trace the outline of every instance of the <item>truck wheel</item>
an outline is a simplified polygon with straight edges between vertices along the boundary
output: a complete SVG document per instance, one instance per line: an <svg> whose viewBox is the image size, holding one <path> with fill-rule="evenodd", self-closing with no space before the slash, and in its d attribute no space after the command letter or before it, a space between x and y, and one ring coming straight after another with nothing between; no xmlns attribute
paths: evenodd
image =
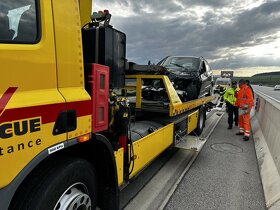
<svg viewBox="0 0 280 210"><path fill-rule="evenodd" d="M199 114L198 118L197 127L194 131L195 134L197 135L201 135L202 132L204 127L205 127L205 125L206 115L204 106L201 106L199 110Z"/></svg>
<svg viewBox="0 0 280 210"><path fill-rule="evenodd" d="M93 166L88 161L81 159L68 157L59 160L55 160L39 170L36 171L27 181L21 189L14 201L10 209L31 210L29 209L52 210L87 210L96 208L97 196L95 173Z"/></svg>

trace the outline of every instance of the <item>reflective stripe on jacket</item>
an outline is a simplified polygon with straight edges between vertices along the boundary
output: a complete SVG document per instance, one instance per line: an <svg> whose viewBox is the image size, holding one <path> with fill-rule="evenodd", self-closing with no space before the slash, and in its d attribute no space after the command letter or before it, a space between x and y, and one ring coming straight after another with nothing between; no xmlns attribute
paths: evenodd
<svg viewBox="0 0 280 210"><path fill-rule="evenodd" d="M240 89L237 94L237 101L236 99L235 105L239 107L240 108L250 108L254 106L254 102L253 95L251 90L247 85L243 84L240 88Z"/></svg>

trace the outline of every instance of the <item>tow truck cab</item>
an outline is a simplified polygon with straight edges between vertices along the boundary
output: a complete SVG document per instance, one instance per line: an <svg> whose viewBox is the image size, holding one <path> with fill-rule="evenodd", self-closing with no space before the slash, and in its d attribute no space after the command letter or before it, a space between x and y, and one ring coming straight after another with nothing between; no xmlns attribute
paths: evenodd
<svg viewBox="0 0 280 210"><path fill-rule="evenodd" d="M66 209L71 207L95 209L97 205L103 209L119 209L119 190L138 174L154 159L162 152L180 140L174 137L186 135L194 131L201 133L205 119L205 104L210 101L211 97L183 103L178 96L168 77L163 75L131 75L126 77L136 78L135 108L131 108L125 95L125 35L109 26L100 27L98 20L105 18L105 24L111 16L106 12L95 14L93 19L98 22L90 21L91 0L70 1L52 0L2 0L0 4L0 60L1 64L0 99L0 171L5 173L0 174L0 209ZM164 81L169 98L170 104L160 110L142 106L141 99L142 78L156 78ZM114 87L124 90L122 94L117 94L113 91Z"/></svg>
<svg viewBox="0 0 280 210"><path fill-rule="evenodd" d="M92 104L91 97L85 88L83 52L81 31L82 25L90 21L91 0L76 1L42 0L19 0L15 1L3 0L0 7L0 59L1 65L0 100L0 149L0 170L5 173L0 174L0 209L15 208L18 197L22 195L22 190L26 185L35 182L34 175L39 170L46 169L46 166L54 162L61 166L61 162L68 162L58 156L68 155L87 158L90 163L92 158L86 157L92 152L81 145L79 150L70 146L89 139L92 134ZM110 179L110 189L117 191L117 179L114 155L112 150L108 152L105 144L100 143L98 155L100 159L113 161L104 170L112 171L112 176L103 179ZM112 202L117 200L115 191Z"/></svg>

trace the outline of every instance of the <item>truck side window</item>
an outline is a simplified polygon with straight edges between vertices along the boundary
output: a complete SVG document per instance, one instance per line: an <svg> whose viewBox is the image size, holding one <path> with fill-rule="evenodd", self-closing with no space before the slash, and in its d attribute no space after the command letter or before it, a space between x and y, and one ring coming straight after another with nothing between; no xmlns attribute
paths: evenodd
<svg viewBox="0 0 280 210"><path fill-rule="evenodd" d="M37 21L36 6L36 0L1 0L0 5L0 43L34 43L38 41L39 33Z"/></svg>

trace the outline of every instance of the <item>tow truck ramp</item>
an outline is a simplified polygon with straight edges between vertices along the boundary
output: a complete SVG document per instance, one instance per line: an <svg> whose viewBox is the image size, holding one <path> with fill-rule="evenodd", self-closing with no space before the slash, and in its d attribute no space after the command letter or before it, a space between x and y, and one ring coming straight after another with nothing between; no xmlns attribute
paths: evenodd
<svg viewBox="0 0 280 210"><path fill-rule="evenodd" d="M212 111L207 113L207 118L205 130L203 132L201 136L192 135L188 135L184 136L181 140L177 145L175 145L176 148L190 150L197 152L199 152L202 148L218 123L222 117L224 113L225 112L218 111L214 109Z"/></svg>
<svg viewBox="0 0 280 210"><path fill-rule="evenodd" d="M185 136L181 142L174 146L177 148L189 150L192 150L196 152L200 151L204 144L205 144L206 140L205 138L201 138L196 136Z"/></svg>

